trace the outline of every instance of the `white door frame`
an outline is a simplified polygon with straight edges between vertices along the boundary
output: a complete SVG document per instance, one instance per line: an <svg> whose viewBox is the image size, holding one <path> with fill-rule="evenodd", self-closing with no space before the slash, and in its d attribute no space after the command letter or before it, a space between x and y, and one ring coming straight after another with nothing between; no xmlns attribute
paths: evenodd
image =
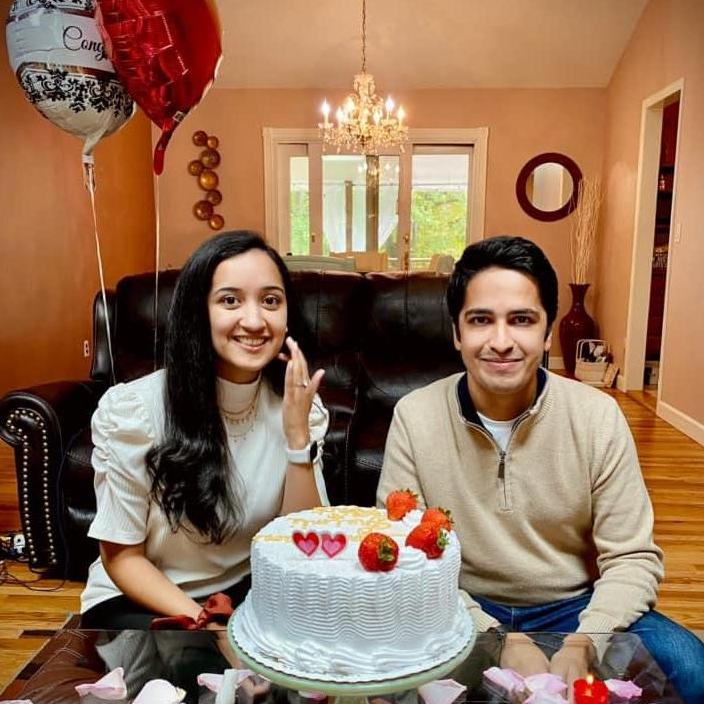
<svg viewBox="0 0 704 704"><path fill-rule="evenodd" d="M662 340L657 398L660 403L665 361L662 351L666 337L667 315L671 265L678 236L673 233L676 216L677 178L684 86L684 79L679 79L656 93L643 100L642 107L635 209L634 238L632 253L630 288L624 357L624 373L619 378L619 387L622 391L643 389L643 382L653 251L663 106L666 100L679 92L679 113L673 187L672 210L670 225L668 261L666 275Z"/></svg>
<svg viewBox="0 0 704 704"><path fill-rule="evenodd" d="M464 145L473 146L472 169L468 206L470 213L468 228L468 242L472 243L484 238L488 137L489 129L485 127L461 129L423 128L409 129L409 143L401 157L410 159L413 144ZM270 245L280 251L279 233L280 227L278 209L279 186L277 176L277 145L282 144L308 144L312 147L322 148L319 130L314 128L278 128L264 127L262 131L264 156L265 224L265 235ZM314 223L311 219L311 233L322 233L322 223ZM401 214L399 211L399 232L402 232ZM312 203L314 194L310 194Z"/></svg>

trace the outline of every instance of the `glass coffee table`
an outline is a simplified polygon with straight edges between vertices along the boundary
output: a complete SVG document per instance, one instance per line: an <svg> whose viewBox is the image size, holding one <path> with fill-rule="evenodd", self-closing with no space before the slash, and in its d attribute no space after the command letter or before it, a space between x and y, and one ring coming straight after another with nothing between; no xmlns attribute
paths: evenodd
<svg viewBox="0 0 704 704"><path fill-rule="evenodd" d="M115 667L124 666L129 701L136 696L147 680L161 678L185 690L187 704L215 704L216 694L197 684L198 675L204 673L221 673L230 668L256 667L256 662L241 663L223 631L132 631L64 630L57 632L0 695L0 699L29 699L35 704L86 704L75 691L76 685L95 681ZM633 680L644 692L639 700L631 700L632 704L681 704L681 701L636 634L612 634L602 660L593 664L593 673L601 679L616 678ZM468 688L458 699L455 704L491 703L502 704L510 702L488 686L483 677L484 670L498 663L504 636L497 633L480 633L469 653L453 665L451 670L438 676L454 680ZM280 677L269 683L257 674L249 687L238 691L237 704L326 704L325 697L331 704L337 693L331 691L328 697L289 686ZM372 704L424 704L416 689L398 681L399 691L388 691L388 687L369 687L367 692L362 682L355 687L355 699L368 698ZM560 647L563 635L551 633L529 634L548 657Z"/></svg>

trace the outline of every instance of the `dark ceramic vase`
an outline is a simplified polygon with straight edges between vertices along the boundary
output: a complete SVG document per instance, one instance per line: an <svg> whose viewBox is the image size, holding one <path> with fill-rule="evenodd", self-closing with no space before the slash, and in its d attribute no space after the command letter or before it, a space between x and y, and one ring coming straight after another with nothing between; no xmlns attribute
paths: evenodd
<svg viewBox="0 0 704 704"><path fill-rule="evenodd" d="M594 338L596 333L596 324L586 311L584 304L584 300L589 284L577 284L569 283L572 294L572 307L559 323L559 336L565 370L570 377L574 377L576 361L576 352L577 344L580 339Z"/></svg>

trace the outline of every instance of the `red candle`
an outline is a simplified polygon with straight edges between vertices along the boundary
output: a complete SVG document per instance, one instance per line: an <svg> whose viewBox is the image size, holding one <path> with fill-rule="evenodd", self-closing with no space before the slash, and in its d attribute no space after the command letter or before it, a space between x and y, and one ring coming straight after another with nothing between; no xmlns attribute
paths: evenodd
<svg viewBox="0 0 704 704"><path fill-rule="evenodd" d="M597 680L591 674L585 679L579 679L575 681L573 687L575 704L607 704L608 698L608 689L603 681Z"/></svg>

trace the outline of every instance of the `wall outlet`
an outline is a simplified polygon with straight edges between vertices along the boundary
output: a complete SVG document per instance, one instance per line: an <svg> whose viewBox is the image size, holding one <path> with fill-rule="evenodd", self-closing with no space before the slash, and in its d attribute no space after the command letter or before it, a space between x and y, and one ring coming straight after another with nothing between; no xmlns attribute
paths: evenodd
<svg viewBox="0 0 704 704"><path fill-rule="evenodd" d="M82 347L83 351L83 357L87 359L90 355L90 344L88 340L84 340L83 343Z"/></svg>
<svg viewBox="0 0 704 704"><path fill-rule="evenodd" d="M0 557L13 560L16 560L24 556L26 544L24 536L22 532L15 532L6 534L0 535Z"/></svg>

